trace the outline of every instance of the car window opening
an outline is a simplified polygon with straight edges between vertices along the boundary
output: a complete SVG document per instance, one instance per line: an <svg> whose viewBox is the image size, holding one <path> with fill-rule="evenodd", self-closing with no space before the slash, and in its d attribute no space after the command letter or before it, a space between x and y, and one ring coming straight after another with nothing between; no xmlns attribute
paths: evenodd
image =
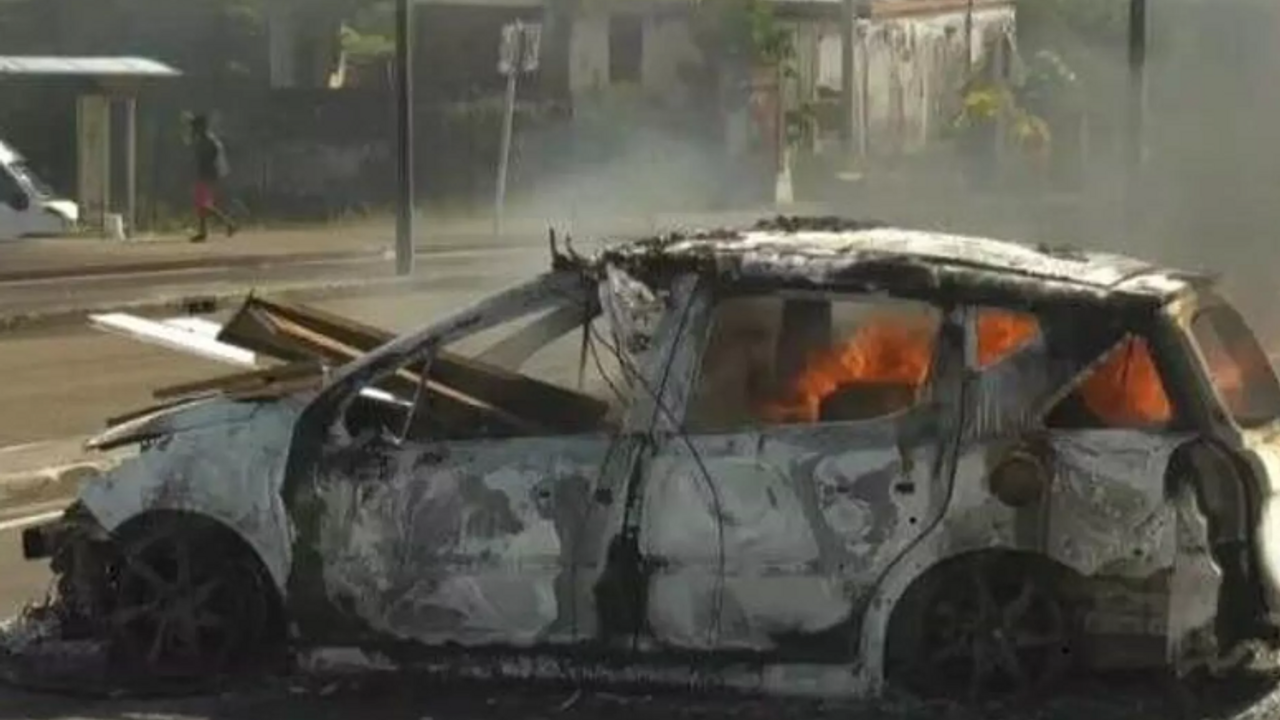
<svg viewBox="0 0 1280 720"><path fill-rule="evenodd" d="M1172 423L1174 415L1171 401L1146 339L1130 335L1120 342L1048 416L1047 426L1060 429L1164 429Z"/></svg>
<svg viewBox="0 0 1280 720"><path fill-rule="evenodd" d="M603 348L598 351L602 364L590 363L584 368L584 387L578 387L579 358L584 330L581 325L549 337L514 371L473 358L476 343L457 343L434 356L425 379L420 376L423 364L419 361L377 382L377 388L395 397L391 402L365 397L358 398L347 412L346 427L352 437L373 429L383 429L402 441L457 440L581 434L616 431L619 420L619 398L611 389L612 378L599 376L601 372L617 372L612 356ZM502 326L506 335L520 329L521 321ZM571 371L555 373L548 370L572 367Z"/></svg>
<svg viewBox="0 0 1280 720"><path fill-rule="evenodd" d="M1248 428L1261 426L1280 418L1280 388L1269 360L1253 334L1237 312L1227 307L1217 306L1199 313L1192 322L1192 333L1204 356L1209 379L1234 420L1242 426Z"/></svg>
<svg viewBox="0 0 1280 720"><path fill-rule="evenodd" d="M688 427L698 431L728 431L745 427L856 421L878 418L908 409L915 405L929 379L941 314L934 308L921 303L752 297L727 300L716 309L710 342L703 358L701 375L690 409Z"/></svg>
<svg viewBox="0 0 1280 720"><path fill-rule="evenodd" d="M1040 335L1041 329L1037 318L1032 314L996 308L983 308L977 314L977 349L979 369L988 369L1030 344Z"/></svg>

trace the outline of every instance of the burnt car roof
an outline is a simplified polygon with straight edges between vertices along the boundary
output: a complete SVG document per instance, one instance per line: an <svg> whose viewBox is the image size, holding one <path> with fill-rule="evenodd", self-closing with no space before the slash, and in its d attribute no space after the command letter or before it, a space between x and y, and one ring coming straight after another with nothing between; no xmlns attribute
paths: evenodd
<svg viewBox="0 0 1280 720"><path fill-rule="evenodd" d="M670 235L633 242L603 252L599 259L652 281L659 275L691 271L711 273L734 284L815 287L888 292L910 296L933 297L952 295L964 301L1021 302L1131 302L1144 305L1161 304L1196 285L1211 281L1208 277L1169 268L1122 255L901 228L878 223L829 218L777 218L744 230L720 230Z"/></svg>

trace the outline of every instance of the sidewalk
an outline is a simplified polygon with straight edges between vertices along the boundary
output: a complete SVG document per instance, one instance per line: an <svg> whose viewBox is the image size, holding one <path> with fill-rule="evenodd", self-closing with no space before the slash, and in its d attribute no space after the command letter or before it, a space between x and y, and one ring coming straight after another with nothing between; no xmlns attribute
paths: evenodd
<svg viewBox="0 0 1280 720"><path fill-rule="evenodd" d="M0 517L13 508L30 507L45 503L55 503L73 497L84 482L91 480L133 454L133 449L122 449L106 453L92 452L83 449L84 438L71 438L65 440L42 442L12 447L0 448Z"/></svg>
<svg viewBox="0 0 1280 720"><path fill-rule="evenodd" d="M390 219L276 229L246 229L231 238L212 235L207 243L194 244L178 234L147 237L122 242L90 237L55 239L28 239L0 242L0 283L147 272L161 272L351 260L389 260L394 256L395 226ZM670 214L590 220L572 224L551 219L515 218L507 221L502 237L494 237L492 220L420 217L415 227L417 253L498 249L514 246L545 245L551 228L582 241L636 237L681 227L752 223L772 210L696 215Z"/></svg>
<svg viewBox="0 0 1280 720"><path fill-rule="evenodd" d="M378 257L391 247L394 229L381 223L280 230L247 230L231 238L213 236L207 243L194 244L179 236L152 237L122 242L89 237L57 239L25 239L0 243L0 282L152 271L174 271L194 268L239 267L278 262L300 262Z"/></svg>

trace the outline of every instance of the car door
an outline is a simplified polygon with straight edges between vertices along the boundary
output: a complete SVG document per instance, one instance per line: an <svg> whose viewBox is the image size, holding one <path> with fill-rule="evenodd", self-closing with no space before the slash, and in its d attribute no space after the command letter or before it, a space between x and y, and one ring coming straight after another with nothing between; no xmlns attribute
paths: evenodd
<svg viewBox="0 0 1280 720"><path fill-rule="evenodd" d="M672 368L673 377L686 373L695 378L686 397L669 399L672 406L684 408L683 426L662 444L646 468L638 524L648 579L646 604L648 623L658 647L688 650L743 650L829 660L850 659L861 604L887 566L920 536L942 505L948 478L937 477L939 454L946 446L945 401L960 379L951 369L963 362L960 341L940 342L948 317L928 305L873 302L858 298L769 296L706 299L687 334L699 351L685 354L696 367Z"/></svg>
<svg viewBox="0 0 1280 720"><path fill-rule="evenodd" d="M337 611L309 625L310 632L398 638L433 645L518 647L575 640L595 632L589 618L575 610L576 558L591 557L591 513L609 508L589 502L614 436L607 417L589 414L602 403L595 398L439 349L500 324L577 305L590 317L595 304L573 278L552 279L508 292L415 337L403 338L360 361L307 409L295 435L287 497L299 537L293 595ZM488 385L488 395L471 389Z"/></svg>

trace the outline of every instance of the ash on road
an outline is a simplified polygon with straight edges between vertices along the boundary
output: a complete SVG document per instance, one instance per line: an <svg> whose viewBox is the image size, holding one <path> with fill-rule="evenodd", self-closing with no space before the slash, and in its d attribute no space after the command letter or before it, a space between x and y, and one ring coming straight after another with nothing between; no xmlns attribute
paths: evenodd
<svg viewBox="0 0 1280 720"><path fill-rule="evenodd" d="M694 690L623 691L565 686L456 682L393 675L339 680L302 680L274 679L219 694L171 699L92 699L0 688L0 720L175 720L191 718L213 720L595 720L606 717L618 720L856 720L1177 720L1220 718L1224 720L1268 720L1280 714L1280 699L1267 691L1272 681L1239 681L1207 689L1188 686L1175 688L1152 679L1137 679L1122 683L1076 686L1059 699L1033 708L969 709L943 704L924 704L897 695L872 703L841 701L750 697Z"/></svg>

